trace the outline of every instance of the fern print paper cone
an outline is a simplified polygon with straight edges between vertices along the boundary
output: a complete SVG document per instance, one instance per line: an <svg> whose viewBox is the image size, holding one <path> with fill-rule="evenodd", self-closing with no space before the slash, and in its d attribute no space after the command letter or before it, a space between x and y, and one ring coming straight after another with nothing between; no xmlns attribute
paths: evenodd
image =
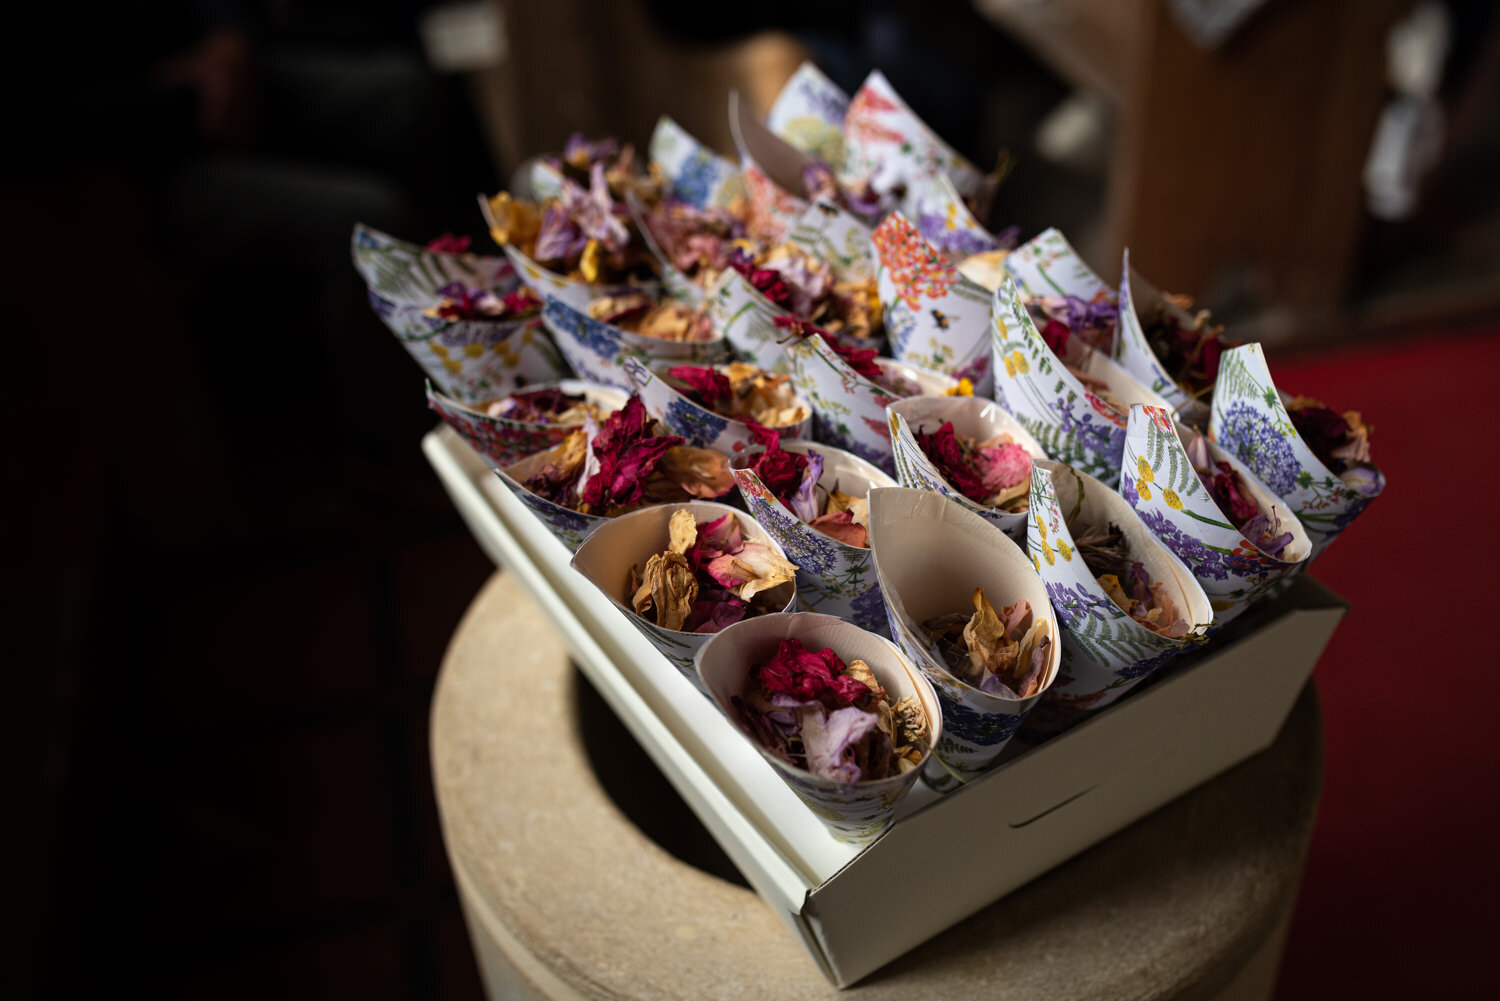
<svg viewBox="0 0 1500 1001"><path fill-rule="evenodd" d="M1202 418L1207 416L1207 407L1191 398L1171 376L1150 347L1136 308L1137 289L1149 295L1159 297L1161 293L1140 280L1132 280L1128 247L1124 252L1118 303L1118 316L1115 344L1115 358L1132 377L1158 394L1182 420L1200 425Z"/></svg>
<svg viewBox="0 0 1500 1001"><path fill-rule="evenodd" d="M809 526L777 499L749 466L762 449L756 449L733 459L730 466L750 514L777 539L790 560L798 566L797 587L801 605L808 610L837 616L870 631L885 634L888 626L869 547L848 546ZM854 455L832 447L796 441L781 441L780 446L786 452L821 455L824 465L817 485L826 492L835 489L855 497L865 497L872 488L895 486L894 481L878 468Z"/></svg>
<svg viewBox="0 0 1500 1001"><path fill-rule="evenodd" d="M1021 292L1032 296L1068 295L1092 302L1113 301L1117 293L1082 260L1060 231L1050 227L1006 257L1003 265Z"/></svg>
<svg viewBox="0 0 1500 1001"><path fill-rule="evenodd" d="M837 352L819 337L813 336L792 341L787 347L787 358L796 392L812 406L814 421L813 437L818 441L853 453L893 475L895 464L885 407L907 396L938 396L958 386L957 380L936 373L926 372L886 359L876 358L886 386L858 374Z"/></svg>
<svg viewBox="0 0 1500 1001"><path fill-rule="evenodd" d="M870 228L850 213L835 205L822 201L813 203L803 215L793 223L786 240L828 264L834 276L840 280L861 281L874 277L877 269Z"/></svg>
<svg viewBox="0 0 1500 1001"><path fill-rule="evenodd" d="M943 713L944 733L924 774L929 784L941 790L953 789L991 767L1034 705L1044 696L1057 673L1061 648L1055 619L1044 586L1027 556L993 524L935 493L901 487L872 490L870 494L870 538L878 579L895 640L934 686ZM971 611L975 587L981 587L996 608L1026 599L1034 616L1047 622L1051 641L1048 663L1038 691L1024 700L989 694L957 678L927 637L923 622L951 613Z"/></svg>
<svg viewBox="0 0 1500 1001"><path fill-rule="evenodd" d="M710 150L668 116L663 115L658 121L649 143L649 157L661 170L671 196L701 208L714 206L726 207L745 195L744 183L739 167L732 161Z"/></svg>
<svg viewBox="0 0 1500 1001"><path fill-rule="evenodd" d="M946 422L951 422L956 435L983 441L1005 433L1034 460L1046 458L1043 449L1018 421L993 402L976 397L917 397L891 403L887 408L898 479L902 486L934 491L991 522L1018 543L1026 540L1027 512L1010 512L971 500L952 484L919 445L918 432L935 432Z"/></svg>
<svg viewBox="0 0 1500 1001"><path fill-rule="evenodd" d="M775 318L788 314L769 300L734 269L726 269L704 295L704 306L715 329L731 347L736 357L765 369L779 372L786 371L785 348L780 342L786 333L775 325Z"/></svg>
<svg viewBox="0 0 1500 1001"><path fill-rule="evenodd" d="M1118 489L1154 535L1188 566L1209 599L1218 625L1231 621L1266 593L1267 589L1307 560L1312 547L1305 529L1288 506L1243 464L1216 445L1208 445L1213 462L1226 461L1239 473L1251 497L1266 512L1274 504L1292 538L1278 559L1265 553L1232 524L1205 487L1190 462L1178 429L1165 407L1132 406L1124 453L1124 468Z"/></svg>
<svg viewBox="0 0 1500 1001"><path fill-rule="evenodd" d="M843 130L850 97L810 62L803 62L787 81L772 104L766 120L766 127L789 144L813 157L836 167L841 166L845 160Z"/></svg>
<svg viewBox="0 0 1500 1001"><path fill-rule="evenodd" d="M959 273L922 235L908 219L894 212L875 231L872 238L879 264L877 275L878 294L885 309L885 321L893 356L905 363L971 380L976 395L990 396L993 385L989 331L990 295L985 289Z"/></svg>
<svg viewBox="0 0 1500 1001"><path fill-rule="evenodd" d="M1213 399L1210 434L1222 448L1241 461L1283 499L1306 528L1312 544L1311 560L1317 556L1384 490L1385 476L1377 469L1371 469L1367 478L1368 492L1353 489L1319 460L1296 430L1270 374L1260 344L1246 344L1231 350L1222 357Z"/></svg>
<svg viewBox="0 0 1500 1001"><path fill-rule="evenodd" d="M1044 459L1033 466L1026 550L1045 586L1062 631L1062 655L1058 678L1026 724L1028 732L1056 732L1088 712L1112 703L1170 659L1199 640L1215 618L1207 596L1182 561L1161 544L1122 496L1095 478L1059 463ZM1169 638L1141 624L1112 600L1078 551L1075 528L1117 526L1124 535L1131 557L1141 563L1151 582L1159 582L1189 630L1182 638Z"/></svg>
<svg viewBox="0 0 1500 1001"><path fill-rule="evenodd" d="M428 406L465 439L492 468L500 469L559 444L569 433L582 425L524 421L490 415L481 410L462 404L435 391L429 383L426 387ZM586 382L565 380L551 385L565 393L584 396L605 414L625 405L627 395L619 389ZM527 389L540 389L548 386L532 386Z"/></svg>
<svg viewBox="0 0 1500 1001"><path fill-rule="evenodd" d="M744 729L733 699L747 696L754 667L774 657L782 640L797 639L809 650L831 649L846 663L862 659L894 701L913 696L921 705L928 722L928 749L923 756L923 765L930 758L932 745L942 737L942 719L933 689L895 645L852 624L827 615L803 613L765 615L730 625L703 645L697 655L697 671L710 698L794 792L827 827L834 838L863 845L876 839L890 826L897 802L913 787L921 771L920 767L879 779L844 784L815 775L771 754Z"/></svg>
<svg viewBox="0 0 1500 1001"><path fill-rule="evenodd" d="M724 504L708 501L653 505L609 520L596 528L576 551L571 565L611 600L631 624L642 633L692 685L707 694L694 667L694 656L713 634L662 628L635 612L628 603L631 567L644 568L649 558L668 549L670 518L678 510L687 509L699 523L712 521L730 513L737 521L744 539L763 543L779 555L785 556L775 538L748 515ZM765 593L773 596L778 611L790 611L796 599L795 583L787 582Z"/></svg>
<svg viewBox="0 0 1500 1001"><path fill-rule="evenodd" d="M1126 417L1093 392L1058 359L1039 334L1012 281L1006 279L996 291L993 302L992 347L996 378L995 398L1027 428L1051 457L1057 459L1111 484L1118 480L1125 435ZM1098 352L1089 353L1084 362L1083 373L1104 382L1121 405L1144 403L1165 407L1165 402L1127 376L1121 368Z"/></svg>
<svg viewBox="0 0 1500 1001"><path fill-rule="evenodd" d="M361 225L355 225L350 247L356 269L366 281L371 308L435 384L460 403L475 403L509 393L520 386L556 380L568 374L566 365L535 319L502 320L449 320L426 314L448 297L444 289L487 290L501 296L513 291L521 284L511 264L503 257L433 252Z"/></svg>
<svg viewBox="0 0 1500 1001"><path fill-rule="evenodd" d="M567 361L580 376L591 381L628 390L633 388L624 364L628 358L669 360L679 364L714 364L728 358L728 346L721 335L706 341L673 341L641 335L591 317L581 308L576 308L560 299L548 297L544 303L542 320Z"/></svg>
<svg viewBox="0 0 1500 1001"><path fill-rule="evenodd" d="M671 433L681 436L688 445L715 449L730 456L738 455L753 444L754 438L750 424L715 412L695 402L666 382L662 374L679 363L673 362L648 364L630 357L625 363L627 373L647 412L662 423ZM807 415L794 424L773 427L784 439L805 438L811 433L812 409L800 399L795 402Z"/></svg>

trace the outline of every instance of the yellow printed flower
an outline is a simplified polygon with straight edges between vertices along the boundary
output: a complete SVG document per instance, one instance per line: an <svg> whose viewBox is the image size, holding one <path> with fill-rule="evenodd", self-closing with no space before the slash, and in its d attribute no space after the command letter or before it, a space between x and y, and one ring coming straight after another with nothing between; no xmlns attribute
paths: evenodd
<svg viewBox="0 0 1500 1001"><path fill-rule="evenodd" d="M1137 467L1139 480L1147 482L1154 482L1154 474L1147 462L1144 456L1138 458L1138 465Z"/></svg>
<svg viewBox="0 0 1500 1001"><path fill-rule="evenodd" d="M957 384L944 391L943 396L966 397L973 397L973 383L967 378L961 378Z"/></svg>
<svg viewBox="0 0 1500 1001"><path fill-rule="evenodd" d="M1043 519L1039 513L1034 514L1034 519L1041 537L1044 541L1047 537L1047 530Z"/></svg>
<svg viewBox="0 0 1500 1001"><path fill-rule="evenodd" d="M462 365L459 361L451 359L445 359L443 363L445 369L452 373L458 373L462 370Z"/></svg>
<svg viewBox="0 0 1500 1001"><path fill-rule="evenodd" d="M894 415L890 415L888 418L888 423L893 436L899 433L899 418Z"/></svg>
<svg viewBox="0 0 1500 1001"><path fill-rule="evenodd" d="M1034 554L1031 555L1034 565L1037 572L1040 573L1040 565L1041 567L1040 559Z"/></svg>
<svg viewBox="0 0 1500 1001"><path fill-rule="evenodd" d="M1029 372L1029 364L1026 358L1018 348L1011 353L1013 358L1016 370L1020 373L1025 373Z"/></svg>
<svg viewBox="0 0 1500 1001"><path fill-rule="evenodd" d="M1170 488L1166 488L1163 492L1163 499L1168 506L1177 510L1181 510L1183 506L1182 500L1174 490Z"/></svg>
<svg viewBox="0 0 1500 1001"><path fill-rule="evenodd" d="M432 351L439 356L446 358L448 353L447 347L435 341L430 345Z"/></svg>
<svg viewBox="0 0 1500 1001"><path fill-rule="evenodd" d="M534 343L535 326L529 326L522 331L520 340L523 345L530 345Z"/></svg>
<svg viewBox="0 0 1500 1001"><path fill-rule="evenodd" d="M1137 493L1142 500L1148 500L1152 499L1152 495L1149 484L1144 481L1137 481Z"/></svg>
<svg viewBox="0 0 1500 1001"><path fill-rule="evenodd" d="M586 245L579 262L579 269L584 279L589 282L595 282L599 281L601 246L598 240L590 239Z"/></svg>
<svg viewBox="0 0 1500 1001"><path fill-rule="evenodd" d="M492 346L491 351L497 355L504 355L507 349L507 344L503 341L498 341Z"/></svg>
<svg viewBox="0 0 1500 1001"><path fill-rule="evenodd" d="M1047 564L1051 566L1055 565L1055 554L1050 546L1044 540L1041 545L1043 556Z"/></svg>
<svg viewBox="0 0 1500 1001"><path fill-rule="evenodd" d="M483 352L483 345L476 343L470 343L465 347L464 352L469 358L476 358L482 356Z"/></svg>
<svg viewBox="0 0 1500 1001"><path fill-rule="evenodd" d="M1056 544L1058 552L1066 562L1070 562L1072 558L1073 552L1072 548L1063 540L1059 539Z"/></svg>
<svg viewBox="0 0 1500 1001"><path fill-rule="evenodd" d="M1014 362L1010 356L1007 355L1003 357L1005 367L1008 377L1014 378L1017 374L1016 368Z"/></svg>

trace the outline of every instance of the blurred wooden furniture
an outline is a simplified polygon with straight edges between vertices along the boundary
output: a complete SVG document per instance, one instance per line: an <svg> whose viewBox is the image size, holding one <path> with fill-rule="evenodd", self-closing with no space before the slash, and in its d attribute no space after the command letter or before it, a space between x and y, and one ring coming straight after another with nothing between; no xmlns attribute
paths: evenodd
<svg viewBox="0 0 1500 1001"><path fill-rule="evenodd" d="M1239 292L1289 307L1308 319L1331 312L1348 290L1363 220L1361 171L1385 95L1385 33L1410 0L1269 0L1218 48L1207 52L1193 45L1162 0L974 0L977 9L1018 39L1074 86L1106 97L1115 110L1115 138L1109 167L1105 227L1099 261L1111 281L1118 276L1120 248L1130 245L1132 264L1161 287L1198 293Z"/></svg>
<svg viewBox="0 0 1500 1001"><path fill-rule="evenodd" d="M430 730L433 773L447 851L482 975L492 1000L724 998L985 999L1264 1001L1271 993L1318 800L1322 768L1320 716L1311 687L1304 693L1273 747L995 903L843 992L833 987L756 894L685 864L645 836L614 804L633 802L627 781L604 788L589 760L571 686L586 683L570 665L562 639L516 579L500 571L479 592L451 641L433 701ZM899 920L902 896L923 892L892 873L890 909L871 920Z"/></svg>

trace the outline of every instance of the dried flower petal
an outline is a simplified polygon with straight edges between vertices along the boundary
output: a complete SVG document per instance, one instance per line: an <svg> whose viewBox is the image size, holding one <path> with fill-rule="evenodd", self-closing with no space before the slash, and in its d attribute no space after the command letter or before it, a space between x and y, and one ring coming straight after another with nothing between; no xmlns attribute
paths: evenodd
<svg viewBox="0 0 1500 1001"><path fill-rule="evenodd" d="M662 628L676 630L681 628L691 610L698 593L697 580L685 557L674 551L651 556L645 567L643 582L632 597L632 604L638 614L654 611L654 622Z"/></svg>

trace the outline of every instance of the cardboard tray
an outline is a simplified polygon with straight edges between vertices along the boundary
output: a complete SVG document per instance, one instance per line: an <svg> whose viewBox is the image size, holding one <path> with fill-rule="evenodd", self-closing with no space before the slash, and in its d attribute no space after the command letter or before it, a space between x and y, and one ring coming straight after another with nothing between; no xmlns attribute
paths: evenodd
<svg viewBox="0 0 1500 1001"><path fill-rule="evenodd" d="M556 624L576 662L751 884L801 941L830 981L845 987L1018 887L1272 743L1347 605L1305 574L1275 604L1241 616L1192 665L1151 681L1095 718L1034 748L1013 741L995 770L945 796L919 782L899 806L894 827L864 850L836 841L725 718L569 562L571 554L506 489L472 449L443 425L426 436L422 448L483 550L519 579ZM889 903L888 872L931 891L903 898L903 922L867 922ZM978 856L993 860L978 868L965 862Z"/></svg>

